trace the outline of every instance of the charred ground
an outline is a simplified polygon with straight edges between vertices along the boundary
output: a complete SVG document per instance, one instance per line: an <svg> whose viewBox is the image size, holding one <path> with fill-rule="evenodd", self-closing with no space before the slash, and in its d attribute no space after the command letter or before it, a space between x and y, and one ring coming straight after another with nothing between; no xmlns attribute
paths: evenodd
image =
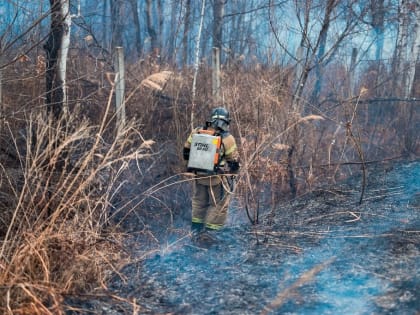
<svg viewBox="0 0 420 315"><path fill-rule="evenodd" d="M217 240L209 244L193 243L188 236L188 225L181 219L173 221L173 230L178 231L178 236L168 236L167 229L156 229L155 233L160 239L158 246L152 251L141 250L132 243L132 254L138 261L128 265L109 282L109 290L116 296L124 297L133 303L121 302L111 298L86 301L82 305L95 313L110 314L129 314L135 310L140 314L304 314L312 313L323 314L337 313L346 314L416 314L420 306L418 296L420 285L418 274L420 252L419 217L419 160L383 166L377 165L370 167L365 200L359 205L360 190L354 188L360 186L360 176L355 176L343 183L308 193L290 202L279 204L274 213L264 213L262 223L253 226L245 222L233 222L219 234ZM134 242L145 243L142 239L133 237ZM239 208L231 211L244 211Z"/></svg>

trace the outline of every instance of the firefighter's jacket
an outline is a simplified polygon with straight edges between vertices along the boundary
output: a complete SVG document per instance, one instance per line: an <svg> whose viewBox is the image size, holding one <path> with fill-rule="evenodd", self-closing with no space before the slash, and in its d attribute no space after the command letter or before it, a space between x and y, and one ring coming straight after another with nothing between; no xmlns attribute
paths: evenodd
<svg viewBox="0 0 420 315"><path fill-rule="evenodd" d="M229 163L226 162L239 162L239 155L238 150L235 139L229 132L224 131L219 134L222 138L222 144L220 149L220 153L221 159L220 158L219 168L222 169ZM222 179L220 175L214 175L200 174L196 174L198 184L206 185L217 185L221 183ZM189 149L191 148L192 138L193 135L203 129L203 127L197 127L192 131L184 145L184 148ZM207 130L216 131L210 127L206 127Z"/></svg>

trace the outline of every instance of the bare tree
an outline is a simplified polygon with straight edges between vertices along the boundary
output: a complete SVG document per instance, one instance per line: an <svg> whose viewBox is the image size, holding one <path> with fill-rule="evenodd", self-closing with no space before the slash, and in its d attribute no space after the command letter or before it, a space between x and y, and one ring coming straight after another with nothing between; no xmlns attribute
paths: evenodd
<svg viewBox="0 0 420 315"><path fill-rule="evenodd" d="M141 28L140 21L138 13L138 4L137 0L130 0L130 2L132 10L134 23L135 35L135 43L136 51L138 56L141 56L143 48L142 44L141 33Z"/></svg>
<svg viewBox="0 0 420 315"><path fill-rule="evenodd" d="M329 29L331 21L331 16L333 11L339 2L338 0L328 0L326 6L323 20L320 32L319 33L319 39L315 46L318 46L318 51L316 57L316 62L315 66L316 78L315 85L312 93L311 102L314 103L318 100L321 89L321 82L323 81L322 60L325 56L327 39Z"/></svg>
<svg viewBox="0 0 420 315"><path fill-rule="evenodd" d="M384 44L384 33L385 25L384 27L385 15L385 11L384 0L370 0L371 25L375 34L375 44L376 48L375 53L375 57L376 61L381 61Z"/></svg>
<svg viewBox="0 0 420 315"><path fill-rule="evenodd" d="M69 0L50 0L51 10L51 30L47 41L44 46L45 51L47 56L46 61L46 103L48 113L52 113L55 118L58 118L63 112L66 101L66 92L65 88L66 84L66 69L67 55L70 42L70 30L71 18L69 12Z"/></svg>
<svg viewBox="0 0 420 315"><path fill-rule="evenodd" d="M103 2L102 15L102 26L103 26L101 34L102 44L105 47L109 48L110 40L111 40L109 36L111 32L109 30L111 29L109 16L110 8L110 1L112 0L104 0Z"/></svg>
<svg viewBox="0 0 420 315"><path fill-rule="evenodd" d="M415 82L414 82L416 67L417 63L420 62L420 4L418 1L414 1L411 3L411 7L413 18L412 29L411 33L412 35L412 39L411 44L409 48L408 60L408 64L407 83L404 90L404 94L405 98L413 97L414 86Z"/></svg>
<svg viewBox="0 0 420 315"><path fill-rule="evenodd" d="M244 53L245 47L248 40L251 36L251 32L250 31L252 23L244 23L245 14L241 13L237 13L237 11L241 12L245 12L246 3L241 1L235 1L233 4L231 1L231 8L236 11L232 13L230 17L229 26L225 33L229 37L224 41L228 43L229 55L229 60L233 60L235 57L235 55L240 55Z"/></svg>
<svg viewBox="0 0 420 315"><path fill-rule="evenodd" d="M153 1L151 0L146 0L146 17L148 34L149 34L151 42L151 48L154 58L158 58L160 54L159 37L159 35L155 24L155 20L153 12Z"/></svg>
<svg viewBox="0 0 420 315"><path fill-rule="evenodd" d="M110 5L111 11L111 47L112 51L115 47L119 46L123 46L123 20L124 18L123 13L123 9L124 1L122 0L110 0L111 6Z"/></svg>
<svg viewBox="0 0 420 315"><path fill-rule="evenodd" d="M308 63L306 62L307 58L303 56L306 47L310 46L309 45L308 31L309 25L310 7L310 3L306 2L306 5L301 9L299 9L303 11L303 19L298 19L301 30L301 37L299 45L296 52L296 66L294 84L294 88L295 90L293 94L294 95L292 103L293 105L293 109L296 113L299 111L298 106L298 98L302 93L304 85L304 78L306 78L308 70L306 64ZM297 12L299 10L297 6ZM298 12L298 16L300 15Z"/></svg>
<svg viewBox="0 0 420 315"><path fill-rule="evenodd" d="M393 64L394 81L393 90L397 92L397 95L406 98L410 98L413 85L416 64L419 60L420 48L420 4L416 1L404 0L400 0L400 7L399 15L398 34L397 38Z"/></svg>
<svg viewBox="0 0 420 315"><path fill-rule="evenodd" d="M311 19L311 11L314 11L312 0L306 0L303 4L296 2L296 10L301 31L301 39L296 56L297 70L295 76L295 90L293 94L292 106L295 111L301 112L301 101L303 94L310 72L314 69L321 71L321 66L327 64L347 36L349 36L358 23L358 17L349 18L348 15L355 11L352 6L356 4L352 1L343 3L337 0L328 0L325 7L323 8L324 12L323 18L319 27L319 31L316 36L312 36L309 31L317 21ZM326 46L329 27L332 21L337 21L342 18L336 25L340 26L342 30L335 34L334 39ZM312 101L318 98L321 80L315 84L315 90L312 95ZM318 77L321 74L317 73Z"/></svg>
<svg viewBox="0 0 420 315"><path fill-rule="evenodd" d="M170 28L168 41L168 45L166 57L166 60L170 62L170 63L175 62L176 58L176 52L175 52L177 33L178 35L179 24L177 20L178 6L178 2L176 1L172 1L171 6L171 12L170 23L173 27Z"/></svg>
<svg viewBox="0 0 420 315"><path fill-rule="evenodd" d="M406 100L412 96L416 65L419 60L420 42L420 31L419 27L420 15L420 5L418 1L400 0L400 4L398 33L393 63L393 75L394 73L393 91L396 95ZM398 118L400 124L397 130L397 135L402 141L404 152L406 153L414 151L415 143L419 140L415 140L418 135L413 122L414 116L414 105L406 102L401 102Z"/></svg>
<svg viewBox="0 0 420 315"><path fill-rule="evenodd" d="M225 0L214 0L213 7L213 47L214 47L218 48L220 53L222 51L223 35L223 20L224 10Z"/></svg>
<svg viewBox="0 0 420 315"><path fill-rule="evenodd" d="M188 62L189 41L189 37L191 22L191 0L186 0L185 7L184 27L182 41L183 52L182 55L182 62L185 66Z"/></svg>
<svg viewBox="0 0 420 315"><path fill-rule="evenodd" d="M164 18L162 6L162 0L157 0L157 12L158 30L157 41L158 49L157 54L158 52L158 58L161 59L162 49L163 37L162 39L163 33L163 28Z"/></svg>
<svg viewBox="0 0 420 315"><path fill-rule="evenodd" d="M196 89L196 84L199 67L200 49L200 42L202 33L204 17L205 13L206 0L202 0L201 7L200 22L197 36L195 42L195 48L194 69L193 81L192 90L192 98L191 123L191 131L194 127L194 123L195 125L194 118L195 103Z"/></svg>

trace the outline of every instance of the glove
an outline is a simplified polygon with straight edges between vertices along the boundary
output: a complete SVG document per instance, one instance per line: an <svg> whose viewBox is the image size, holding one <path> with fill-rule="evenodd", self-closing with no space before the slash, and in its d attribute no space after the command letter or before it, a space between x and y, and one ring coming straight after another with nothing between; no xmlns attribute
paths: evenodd
<svg viewBox="0 0 420 315"><path fill-rule="evenodd" d="M240 167L240 165L238 161L227 161L227 162L230 172L235 173L237 173Z"/></svg>
<svg viewBox="0 0 420 315"><path fill-rule="evenodd" d="M229 173L229 171L228 167L224 166L220 167L217 167L216 169L216 173L221 175Z"/></svg>
<svg viewBox="0 0 420 315"><path fill-rule="evenodd" d="M188 160L189 158L190 152L190 148L184 148L183 151L183 156L184 160Z"/></svg>

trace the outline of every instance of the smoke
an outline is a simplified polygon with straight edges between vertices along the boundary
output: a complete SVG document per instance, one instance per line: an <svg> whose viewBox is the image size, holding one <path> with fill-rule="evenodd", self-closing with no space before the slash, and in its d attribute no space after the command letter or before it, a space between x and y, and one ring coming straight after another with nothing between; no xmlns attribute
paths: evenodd
<svg viewBox="0 0 420 315"><path fill-rule="evenodd" d="M142 278L136 284L149 294L137 298L156 312L181 312L189 314L363 314L396 312L410 314L420 308L420 303L416 297L420 284L418 273L420 261L418 208L410 206L412 198L420 191L420 162L413 162L376 175L367 188L366 202L358 206L356 191L353 199L327 206L324 200L306 200L306 209L294 204L284 210L287 214L295 210L296 220L276 220L269 232L264 226L254 227L235 225L219 232L217 242L209 246L202 246L185 237L163 245L159 254L145 262Z"/></svg>

